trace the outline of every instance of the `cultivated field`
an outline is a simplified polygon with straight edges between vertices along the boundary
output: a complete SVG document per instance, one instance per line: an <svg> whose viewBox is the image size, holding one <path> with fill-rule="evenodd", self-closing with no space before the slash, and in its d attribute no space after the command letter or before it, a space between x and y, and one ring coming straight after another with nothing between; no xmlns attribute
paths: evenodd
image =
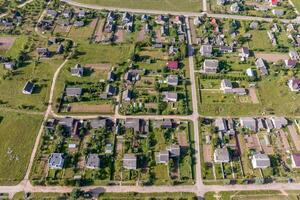
<svg viewBox="0 0 300 200"><path fill-rule="evenodd" d="M129 0L125 1L119 0L109 0L111 1L103 0L75 0L78 2L88 4L96 4L102 6L107 6L124 8L143 9L161 10L172 11L194 11L196 12L201 10L202 8L202 1L198 0L190 0L186 1L178 0L158 0L154 1L150 0Z"/></svg>

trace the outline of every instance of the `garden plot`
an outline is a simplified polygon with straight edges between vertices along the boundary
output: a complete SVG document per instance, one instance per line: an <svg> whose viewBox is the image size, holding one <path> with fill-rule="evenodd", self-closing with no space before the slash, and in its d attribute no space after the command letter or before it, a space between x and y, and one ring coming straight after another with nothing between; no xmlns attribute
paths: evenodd
<svg viewBox="0 0 300 200"><path fill-rule="evenodd" d="M6 51L10 49L13 45L16 39L15 37L0 37L0 51Z"/></svg>
<svg viewBox="0 0 300 200"><path fill-rule="evenodd" d="M212 163L213 161L212 157L213 153L213 149L211 145L203 145L204 162L205 161L207 163Z"/></svg>
<svg viewBox="0 0 300 200"><path fill-rule="evenodd" d="M71 103L73 104L69 104L70 108L69 112L72 113L113 113L114 111L114 106L111 104L92 105L86 104L81 104Z"/></svg>
<svg viewBox="0 0 300 200"><path fill-rule="evenodd" d="M102 63L98 64L86 64L85 67L90 69L90 70L96 74L94 75L100 78L98 79L106 79L108 74L111 70L111 65L106 63L104 64L105 63Z"/></svg>
<svg viewBox="0 0 300 200"><path fill-rule="evenodd" d="M263 53L257 52L256 54L255 52L255 57L257 58L261 58L268 62L276 62L284 60L289 59L289 58L288 54L278 53Z"/></svg>
<svg viewBox="0 0 300 200"><path fill-rule="evenodd" d="M257 137L256 134L252 134L248 135L245 135L244 137L246 144L247 148L250 149L256 150L257 152L261 151L261 147Z"/></svg>
<svg viewBox="0 0 300 200"><path fill-rule="evenodd" d="M300 138L299 134L298 134L296 129L294 125L290 125L289 124L288 129L291 135L293 143L294 143L297 151L300 151Z"/></svg>
<svg viewBox="0 0 300 200"><path fill-rule="evenodd" d="M56 24L54 31L52 32L57 33L63 33L61 34L67 35L70 31L72 27L72 25L67 26L57 25Z"/></svg>
<svg viewBox="0 0 300 200"><path fill-rule="evenodd" d="M251 88L248 89L249 95L251 100L253 104L259 104L260 103L258 97L256 93L256 89L251 87Z"/></svg>
<svg viewBox="0 0 300 200"><path fill-rule="evenodd" d="M96 29L94 37L95 37L95 42L100 42L102 41L104 36L103 29L103 28L105 24L105 19L100 19L102 20L97 19L99 20L98 23L98 27L95 27ZM95 26L97 25L97 21L95 22L94 20L92 24Z"/></svg>
<svg viewBox="0 0 300 200"><path fill-rule="evenodd" d="M125 40L126 31L118 27L116 33L114 35L114 42L117 43L123 43Z"/></svg>

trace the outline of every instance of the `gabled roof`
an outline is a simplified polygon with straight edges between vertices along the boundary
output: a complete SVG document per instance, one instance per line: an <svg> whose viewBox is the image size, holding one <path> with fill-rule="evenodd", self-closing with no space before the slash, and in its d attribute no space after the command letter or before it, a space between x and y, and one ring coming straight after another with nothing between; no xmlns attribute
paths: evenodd
<svg viewBox="0 0 300 200"><path fill-rule="evenodd" d="M89 154L87 159L86 166L88 168L99 168L100 166L100 159L98 154Z"/></svg>
<svg viewBox="0 0 300 200"><path fill-rule="evenodd" d="M82 93L82 88L78 87L68 86L66 89L66 96L73 97L77 97L81 95Z"/></svg>

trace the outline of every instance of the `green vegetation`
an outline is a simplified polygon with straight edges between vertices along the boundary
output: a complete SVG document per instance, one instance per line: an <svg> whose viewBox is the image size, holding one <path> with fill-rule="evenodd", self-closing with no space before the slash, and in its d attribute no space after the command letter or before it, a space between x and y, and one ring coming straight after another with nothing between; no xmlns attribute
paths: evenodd
<svg viewBox="0 0 300 200"><path fill-rule="evenodd" d="M120 199L118 200L127 199L137 199L141 200L154 199L162 200L167 199L178 200L180 199L193 200L197 199L196 195L193 193L104 193L100 195L98 199L101 200L113 200Z"/></svg>
<svg viewBox="0 0 300 200"><path fill-rule="evenodd" d="M0 157L2 161L0 164L0 185L9 185L16 184L21 181L25 174L29 160L36 137L37 134L42 121L42 116L36 115L23 114L12 112L0 112L1 119L0 126Z"/></svg>
<svg viewBox="0 0 300 200"><path fill-rule="evenodd" d="M202 8L201 3L202 5L202 1L198 0L187 1L177 0L160 0L156 1L148 0L126 0L128 1L112 0L109 1L105 0L75 0L78 2L88 4L94 4L103 6L118 7L123 8L144 9L155 10L176 11L193 11L197 12L201 10Z"/></svg>

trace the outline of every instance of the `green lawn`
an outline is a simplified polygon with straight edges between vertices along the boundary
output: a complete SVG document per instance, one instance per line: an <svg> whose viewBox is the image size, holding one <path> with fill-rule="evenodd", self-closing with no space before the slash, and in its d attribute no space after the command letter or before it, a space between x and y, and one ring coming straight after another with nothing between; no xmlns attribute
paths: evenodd
<svg viewBox="0 0 300 200"><path fill-rule="evenodd" d="M271 77L264 79L260 82L259 83L259 91L258 89L259 98L264 106L266 114L276 113L278 115L299 115L300 113L300 108L299 110L300 102L300 95L294 92L291 92L287 86L285 82L285 78L281 74L280 77Z"/></svg>
<svg viewBox="0 0 300 200"><path fill-rule="evenodd" d="M110 200L135 199L143 200L154 199L170 199L177 200L181 199L190 200L196 199L196 195L193 193L171 193L165 192L167 193L104 193L100 195L98 199L101 200Z"/></svg>
<svg viewBox="0 0 300 200"><path fill-rule="evenodd" d="M298 11L300 12L300 1L298 0L292 0L293 3Z"/></svg>
<svg viewBox="0 0 300 200"><path fill-rule="evenodd" d="M0 112L1 119L0 126L0 160L1 158L0 167L0 185L7 185L16 184L21 181L25 174L28 163L37 134L42 121L42 116L37 115L19 114L12 112Z"/></svg>
<svg viewBox="0 0 300 200"><path fill-rule="evenodd" d="M50 60L42 60L37 66L32 62L27 63L26 66L22 67L18 69L13 72L13 76L1 81L0 88L0 99L4 102L6 107L17 109L22 106L26 106L32 110L43 111L45 108L45 104L48 100L49 91L52 80L52 77L55 71L62 61L59 59L52 59ZM34 80L36 84L36 88L32 95L24 95L22 92L25 83L30 80ZM0 77L7 73L7 71L0 67Z"/></svg>
<svg viewBox="0 0 300 200"><path fill-rule="evenodd" d="M123 8L144 9L160 10L171 11L192 11L196 12L201 10L202 8L202 1L200 0L190 0L186 1L180 0L154 0L156 1L150 0L125 0L127 1L121 0L75 0L78 2L88 4L96 4L102 6L107 6Z"/></svg>
<svg viewBox="0 0 300 200"><path fill-rule="evenodd" d="M55 199L65 200L69 199L69 194L50 193L31 193L28 199L40 199L57 200ZM13 200L21 200L25 199L24 197L25 193L23 192L19 192L14 195Z"/></svg>

